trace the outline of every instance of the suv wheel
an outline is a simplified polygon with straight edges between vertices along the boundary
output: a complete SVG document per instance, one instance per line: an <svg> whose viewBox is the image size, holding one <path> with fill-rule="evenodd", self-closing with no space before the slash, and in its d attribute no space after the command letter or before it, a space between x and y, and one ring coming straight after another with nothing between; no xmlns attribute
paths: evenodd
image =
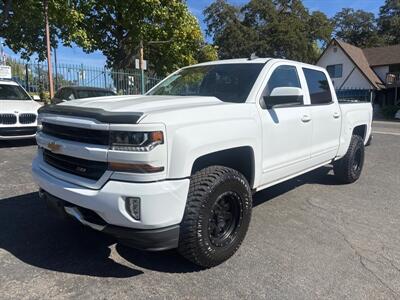
<svg viewBox="0 0 400 300"><path fill-rule="evenodd" d="M204 169L194 174L191 179L187 203L183 219L181 223L178 251L186 258L196 264L203 267L210 267L215 266L223 262L232 256L237 250L241 244L246 234L251 217L252 203L252 194L248 183L242 174L230 168L219 166L213 166Z"/></svg>
<svg viewBox="0 0 400 300"><path fill-rule="evenodd" d="M359 136L353 135L347 152L345 156L339 160L334 162L334 174L341 182L346 183L351 183L356 181L360 177L362 170L364 162L364 143L363 139Z"/></svg>

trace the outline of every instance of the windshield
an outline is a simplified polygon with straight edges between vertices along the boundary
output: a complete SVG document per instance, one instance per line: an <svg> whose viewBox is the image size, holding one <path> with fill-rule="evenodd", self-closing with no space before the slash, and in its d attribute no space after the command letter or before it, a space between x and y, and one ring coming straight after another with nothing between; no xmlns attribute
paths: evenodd
<svg viewBox="0 0 400 300"><path fill-rule="evenodd" d="M31 100L30 96L19 86L17 85L8 85L0 84L0 100Z"/></svg>
<svg viewBox="0 0 400 300"><path fill-rule="evenodd" d="M241 64L221 64L192 67L181 70L165 80L148 94L151 95L166 95L189 96L214 96L222 101L240 103L245 102L252 87L260 72L264 65L259 63L243 63Z"/></svg>

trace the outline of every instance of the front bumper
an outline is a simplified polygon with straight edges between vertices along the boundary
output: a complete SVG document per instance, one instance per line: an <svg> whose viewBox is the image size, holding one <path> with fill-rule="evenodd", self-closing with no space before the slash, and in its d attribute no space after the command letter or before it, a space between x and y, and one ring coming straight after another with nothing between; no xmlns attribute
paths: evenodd
<svg viewBox="0 0 400 300"><path fill-rule="evenodd" d="M51 195L42 190L39 193L40 198L45 201L48 207L62 217L71 217L83 224L92 228L110 235L118 239L121 243L138 249L150 251L159 251L176 248L178 246L179 236L179 225L174 225L158 229L152 229L148 230L144 229L134 229L107 224L97 216L90 211L81 207L76 206Z"/></svg>
<svg viewBox="0 0 400 300"><path fill-rule="evenodd" d="M142 183L111 180L107 181L100 189L92 189L75 184L51 175L42 169L40 165L40 161L37 157L32 164L32 170L34 179L41 189L54 196L71 204L91 210L101 217L107 224L134 229L157 229L179 224L183 218L189 186L189 179L169 180ZM136 220L130 216L125 207L125 197L140 197L140 220Z"/></svg>
<svg viewBox="0 0 400 300"><path fill-rule="evenodd" d="M34 138L36 134L37 128L37 126L29 126L27 127L0 127L0 140L12 140L21 139Z"/></svg>

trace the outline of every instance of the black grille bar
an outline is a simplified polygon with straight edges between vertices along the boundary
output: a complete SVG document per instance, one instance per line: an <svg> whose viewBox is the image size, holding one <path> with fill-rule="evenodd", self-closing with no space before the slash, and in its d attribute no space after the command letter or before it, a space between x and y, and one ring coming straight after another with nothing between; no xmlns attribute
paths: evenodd
<svg viewBox="0 0 400 300"><path fill-rule="evenodd" d="M19 123L22 124L31 124L35 122L37 117L35 114L25 113L19 115Z"/></svg>
<svg viewBox="0 0 400 300"><path fill-rule="evenodd" d="M27 136L36 134L37 129L36 125L35 127L6 127L0 128L0 136Z"/></svg>
<svg viewBox="0 0 400 300"><path fill-rule="evenodd" d="M109 145L109 131L80 128L54 124L50 123L45 123L45 121L42 125L42 132L51 136L67 140L85 143L101 145Z"/></svg>
<svg viewBox="0 0 400 300"><path fill-rule="evenodd" d="M17 120L17 119L16 115L12 114L0 114L0 124L9 125L11 125L16 124Z"/></svg>
<svg viewBox="0 0 400 300"><path fill-rule="evenodd" d="M90 179L97 180L102 176L107 169L107 162L102 162L82 159L64 155L53 153L48 150L43 150L43 158L46 163L62 171Z"/></svg>

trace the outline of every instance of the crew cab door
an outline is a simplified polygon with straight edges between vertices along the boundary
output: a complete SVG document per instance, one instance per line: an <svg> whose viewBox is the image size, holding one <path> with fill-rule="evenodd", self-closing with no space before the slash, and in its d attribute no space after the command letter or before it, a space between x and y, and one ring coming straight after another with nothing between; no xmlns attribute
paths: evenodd
<svg viewBox="0 0 400 300"><path fill-rule="evenodd" d="M341 111L338 102L332 95L333 87L330 81L325 73L317 69L307 68L302 68L307 85L307 89L306 96L310 98L310 109L313 126L311 156L311 164L316 165L326 163L335 157L337 153L340 141L341 121Z"/></svg>
<svg viewBox="0 0 400 300"><path fill-rule="evenodd" d="M260 99L261 113L263 157L262 168L263 172L261 185L263 186L271 184L306 169L309 164L311 149L312 126L309 103L305 102L308 98L304 98L304 77L299 76L300 69L296 66L282 63L278 63L272 67L266 78L266 83Z"/></svg>

